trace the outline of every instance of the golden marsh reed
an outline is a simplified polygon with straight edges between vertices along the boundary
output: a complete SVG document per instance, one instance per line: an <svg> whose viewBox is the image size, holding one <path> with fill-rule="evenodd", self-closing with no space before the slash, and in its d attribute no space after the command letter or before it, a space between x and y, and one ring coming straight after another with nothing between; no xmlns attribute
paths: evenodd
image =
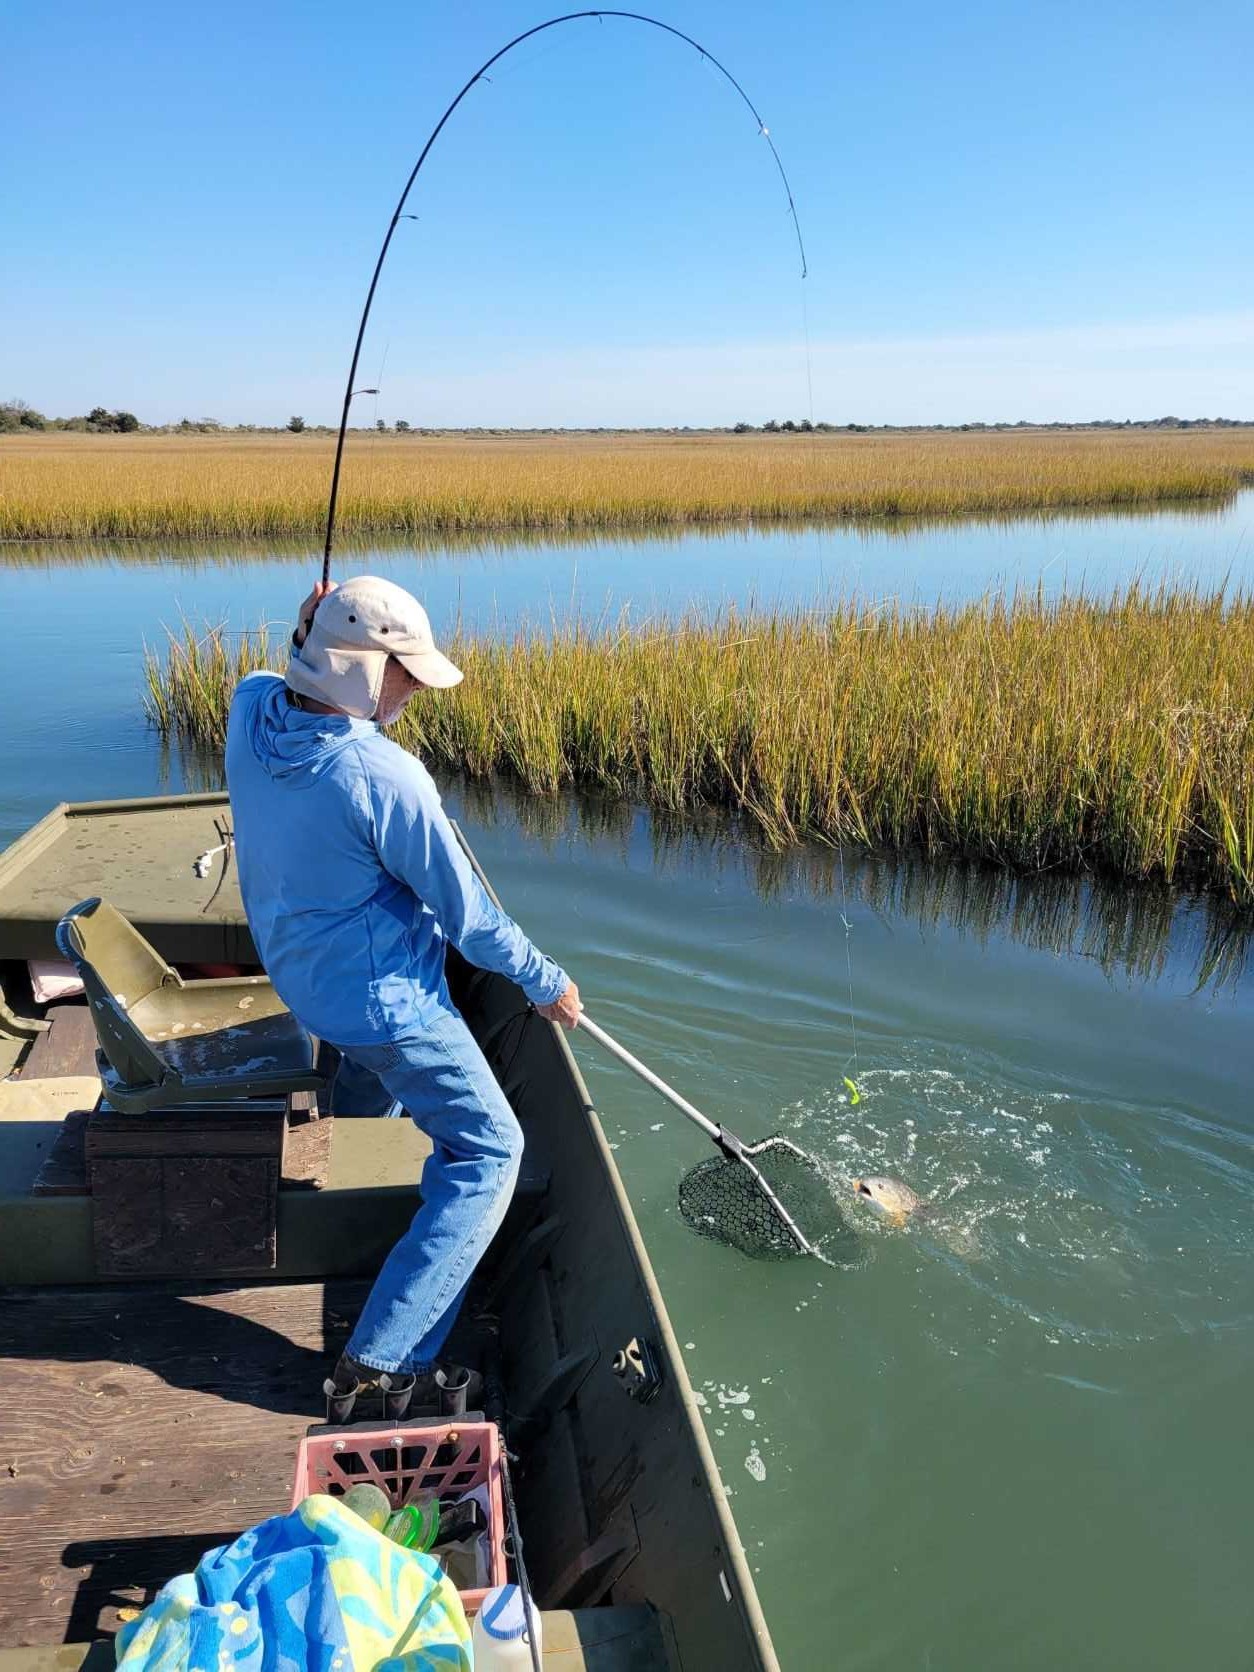
<svg viewBox="0 0 1254 1672"><path fill-rule="evenodd" d="M1254 475L1254 431L1222 430L765 435L655 434L430 437L353 434L348 443L339 517L344 536L391 531L419 536L481 530L631 529L673 525L902 516L991 515L1069 507L1134 506L1193 500L1221 500ZM333 440L316 436L58 435L0 437L0 539L317 537L323 525Z"/></svg>
<svg viewBox="0 0 1254 1672"><path fill-rule="evenodd" d="M1067 869L1204 886L1254 907L1254 600L1134 587L1110 601L1020 596L922 612L845 602L822 612L729 613L713 620L465 640L451 649L467 673L462 688L411 702L395 736L430 762L481 779L505 777L537 796L581 786L678 814L709 807L732 809L772 848L804 840L963 855L1033 872ZM148 709L163 733L220 746L232 688L243 672L282 664L283 648L262 634L234 637L191 628L148 662Z"/></svg>

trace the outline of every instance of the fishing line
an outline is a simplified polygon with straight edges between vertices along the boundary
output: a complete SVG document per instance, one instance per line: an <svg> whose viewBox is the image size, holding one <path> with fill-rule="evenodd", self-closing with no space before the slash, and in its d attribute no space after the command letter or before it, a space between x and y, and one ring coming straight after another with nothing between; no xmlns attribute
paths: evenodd
<svg viewBox="0 0 1254 1672"><path fill-rule="evenodd" d="M552 37L545 41L533 43L531 47L519 50L508 64L500 65L491 76L484 75L480 78L489 85L511 85L521 76L525 76L533 67L553 57L561 49L562 41L560 37Z"/></svg>
<svg viewBox="0 0 1254 1672"><path fill-rule="evenodd" d="M357 332L346 385L338 433L328 503L322 573L323 588L329 584L340 476L351 404L355 394L376 392L355 387L362 347L378 283L396 228L404 213L409 194L440 133L468 93L481 80L490 81L487 72L515 48L550 29L579 20L615 18L655 28L691 47L728 82L754 119L759 134L767 143L784 191L796 239L803 281L807 274L807 265L804 242L792 190L781 158L769 130L743 86L719 60L689 34L650 15L622 10L596 9L579 11L552 18L519 34L486 60L461 88L430 133L409 176L389 222L370 281Z"/></svg>
<svg viewBox="0 0 1254 1672"><path fill-rule="evenodd" d="M842 1081L848 1092L851 1106L857 1106L862 1099L857 1081L860 1074L852 952L852 923L849 916L847 884L843 855L843 837L838 822L835 836L841 897L840 916L845 938L848 1016L853 1074L842 1074ZM804 352L812 466L817 463L818 433L815 428L812 364L812 347L809 327L806 276L803 271L800 289ZM817 486L819 475L818 469L812 469L812 482Z"/></svg>
<svg viewBox="0 0 1254 1672"><path fill-rule="evenodd" d="M815 422L815 416L812 373L812 358L808 310L808 298L804 278L801 285L801 303L808 407L808 416L813 434Z"/></svg>
<svg viewBox="0 0 1254 1672"><path fill-rule="evenodd" d="M847 894L843 855L843 846L838 830L837 837L837 850L841 889L841 920L844 927L848 986L848 1015L852 1042L853 1076L843 1075L843 1082L850 1094L850 1102L853 1107L861 1102L861 1094L857 1082L860 1073L853 982L852 953L852 927L847 910Z"/></svg>
<svg viewBox="0 0 1254 1672"><path fill-rule="evenodd" d="M391 338L389 333L381 358L379 369L376 379L376 385L374 405L376 428L378 423L379 411L379 395L382 391L384 370L390 347Z"/></svg>

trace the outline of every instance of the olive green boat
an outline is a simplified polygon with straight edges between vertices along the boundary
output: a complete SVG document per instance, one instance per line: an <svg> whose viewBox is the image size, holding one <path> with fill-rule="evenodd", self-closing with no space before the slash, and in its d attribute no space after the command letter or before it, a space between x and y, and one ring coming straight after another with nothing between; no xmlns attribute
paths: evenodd
<svg viewBox="0 0 1254 1672"><path fill-rule="evenodd" d="M309 1425L325 1419L316 1391L381 1260L410 1218L427 1141L408 1120L323 1120L323 1173L300 1172L285 1149L272 1199L272 1243L265 1274L231 1277L191 1261L183 1275L124 1277L100 1254L105 1198L89 1194L82 1145L100 1096L91 1006L81 997L35 1003L29 962L59 958L55 928L66 910L93 895L115 905L168 964L219 981L258 969L233 870L225 795L61 805L0 856L0 1180L0 1348L5 1421L0 1510L0 1672L112 1665L116 1623L210 1547L289 1505L296 1446ZM527 1157L511 1212L472 1290L458 1356L488 1355L511 1449L527 1572L544 1614L544 1665L601 1672L760 1672L778 1665L657 1283L587 1089L561 1031L537 1018L510 981L472 969L450 953L450 983L462 1011L509 1095L526 1133Z"/></svg>

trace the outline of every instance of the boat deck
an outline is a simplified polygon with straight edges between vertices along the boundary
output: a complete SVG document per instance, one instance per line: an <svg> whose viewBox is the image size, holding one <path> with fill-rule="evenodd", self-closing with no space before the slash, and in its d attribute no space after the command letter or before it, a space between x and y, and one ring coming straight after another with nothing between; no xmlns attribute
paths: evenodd
<svg viewBox="0 0 1254 1672"><path fill-rule="evenodd" d="M70 904L94 894L109 898L171 960L255 961L256 955L243 917L235 868L218 859L204 879L193 876L193 859L219 843L230 812L221 795L156 797L144 801L88 803L58 807L0 855L0 956L11 958L56 958L55 924Z"/></svg>
<svg viewBox="0 0 1254 1672"><path fill-rule="evenodd" d="M229 1288L218 1285L180 1293L134 1287L11 1291L0 1296L0 1333L5 1411L0 1508L0 1641L22 1647L0 1655L0 1672L111 1665L120 1609L142 1608L173 1574L190 1570L205 1551L290 1504L294 1452L309 1423L322 1419L317 1390L329 1357L340 1349L368 1287L364 1281ZM658 1617L648 1608L603 1608L545 1614L545 1666L603 1672L653 1672L667 1663Z"/></svg>

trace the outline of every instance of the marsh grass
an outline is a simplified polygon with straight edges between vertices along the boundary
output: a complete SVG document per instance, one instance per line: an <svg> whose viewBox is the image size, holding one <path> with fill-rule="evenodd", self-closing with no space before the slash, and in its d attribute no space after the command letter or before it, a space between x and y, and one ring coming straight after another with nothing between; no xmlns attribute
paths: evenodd
<svg viewBox="0 0 1254 1672"><path fill-rule="evenodd" d="M537 796L580 785L679 815L707 807L733 808L770 848L805 840L978 857L1021 870L1081 869L1124 878L1187 882L1221 890L1245 907L1254 904L1254 600L1134 587L1110 601L1028 595L924 612L846 602L822 613L727 613L718 618L463 641L451 649L467 674L462 688L412 702L394 735L429 762L481 779L502 775ZM163 732L220 746L231 692L242 672L283 661L265 634L242 637L188 628L147 665L149 711Z"/></svg>
<svg viewBox="0 0 1254 1672"><path fill-rule="evenodd" d="M604 530L765 521L952 515L999 515L1034 510L1221 500L1254 475L1254 431L1192 430L1181 432L1032 432L808 436L642 435L478 438L353 435L348 444L338 526L344 537L390 531L421 537L481 530ZM0 438L0 540L123 538L317 538L323 527L333 442L320 438L56 435Z"/></svg>

